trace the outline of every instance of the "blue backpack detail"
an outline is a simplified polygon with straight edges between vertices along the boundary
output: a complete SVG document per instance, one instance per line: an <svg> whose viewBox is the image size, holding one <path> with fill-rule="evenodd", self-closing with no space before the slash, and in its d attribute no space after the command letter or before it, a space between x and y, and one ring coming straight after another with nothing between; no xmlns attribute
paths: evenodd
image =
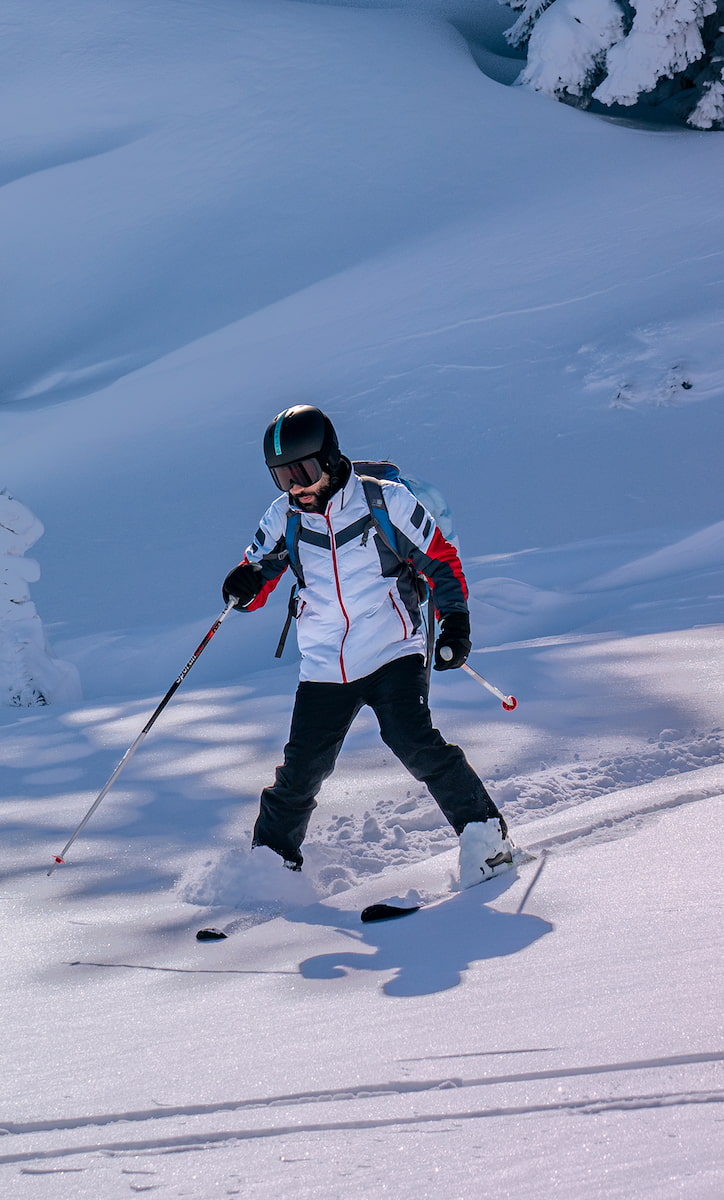
<svg viewBox="0 0 724 1200"><path fill-rule="evenodd" d="M457 540L454 528L452 513L443 495L435 485L412 475L403 475L397 465L388 461L374 462L360 461L352 464L357 475L370 477L377 480L384 480L400 483L406 487L433 517L443 536L457 547Z"/></svg>

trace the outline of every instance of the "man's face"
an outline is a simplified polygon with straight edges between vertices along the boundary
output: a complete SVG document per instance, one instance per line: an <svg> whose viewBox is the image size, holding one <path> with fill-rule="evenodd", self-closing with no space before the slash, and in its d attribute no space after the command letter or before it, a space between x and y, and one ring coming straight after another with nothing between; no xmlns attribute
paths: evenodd
<svg viewBox="0 0 724 1200"><path fill-rule="evenodd" d="M294 505L303 511L312 512L324 512L329 496L331 485L331 476L325 471L318 482L312 485L304 485L292 484L288 493Z"/></svg>

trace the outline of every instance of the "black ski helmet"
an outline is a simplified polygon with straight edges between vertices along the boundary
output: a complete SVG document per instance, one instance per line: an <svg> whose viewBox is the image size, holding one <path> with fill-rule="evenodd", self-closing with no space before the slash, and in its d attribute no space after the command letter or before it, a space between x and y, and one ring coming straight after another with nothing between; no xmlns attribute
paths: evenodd
<svg viewBox="0 0 724 1200"><path fill-rule="evenodd" d="M277 485L284 491L289 490L281 481L285 473L276 474L274 469L314 459L322 470L334 477L340 467L341 457L336 433L330 419L318 408L308 405L296 405L278 414L266 429L263 445L265 460Z"/></svg>

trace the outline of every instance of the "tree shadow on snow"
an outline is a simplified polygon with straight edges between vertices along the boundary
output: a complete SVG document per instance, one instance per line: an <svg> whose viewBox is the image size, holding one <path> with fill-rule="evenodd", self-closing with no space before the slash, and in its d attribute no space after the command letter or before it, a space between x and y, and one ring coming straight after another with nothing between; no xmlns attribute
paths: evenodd
<svg viewBox="0 0 724 1200"><path fill-rule="evenodd" d="M554 928L549 922L530 914L499 912L484 903L492 897L481 888L474 888L407 916L359 927L359 951L317 955L300 963L300 975L309 980L343 979L353 970L395 974L381 988L387 996L404 997L433 994L456 987L463 981L464 972L475 962L497 958L521 952ZM349 914L317 905L296 912L292 919L310 924L329 924L343 927L347 936L356 936L350 928Z"/></svg>

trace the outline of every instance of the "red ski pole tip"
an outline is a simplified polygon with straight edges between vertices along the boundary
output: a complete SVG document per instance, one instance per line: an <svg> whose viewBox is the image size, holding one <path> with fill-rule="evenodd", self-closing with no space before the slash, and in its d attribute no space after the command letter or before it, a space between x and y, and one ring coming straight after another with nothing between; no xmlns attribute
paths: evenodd
<svg viewBox="0 0 724 1200"><path fill-rule="evenodd" d="M512 711L516 709L518 705L517 699L511 695L507 701L502 701L502 707L507 711Z"/></svg>

